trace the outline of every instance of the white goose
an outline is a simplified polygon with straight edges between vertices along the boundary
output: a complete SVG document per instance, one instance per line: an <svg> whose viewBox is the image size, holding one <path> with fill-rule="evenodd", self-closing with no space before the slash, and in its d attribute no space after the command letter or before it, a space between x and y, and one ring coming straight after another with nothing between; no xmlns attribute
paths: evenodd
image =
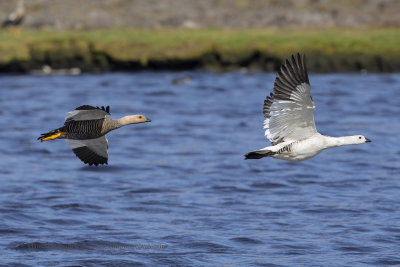
<svg viewBox="0 0 400 267"><path fill-rule="evenodd" d="M250 152L245 155L245 159L259 159L265 157L271 157L291 161L300 161L308 159L315 156L323 150L329 148L346 145L360 144L372 141L361 135L335 137L325 136L318 133L314 122L313 111L315 107L311 95L311 89L305 62L305 56L297 54L296 56L292 55L291 60L287 60L278 73L275 82L273 92L265 99L263 111L265 118L264 122L265 136L271 141L272 145L259 150Z"/></svg>

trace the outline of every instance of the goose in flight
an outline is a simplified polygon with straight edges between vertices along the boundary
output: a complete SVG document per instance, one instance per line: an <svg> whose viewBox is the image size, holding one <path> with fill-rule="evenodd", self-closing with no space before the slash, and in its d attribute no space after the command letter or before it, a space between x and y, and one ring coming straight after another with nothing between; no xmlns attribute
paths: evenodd
<svg viewBox="0 0 400 267"><path fill-rule="evenodd" d="M109 106L100 108L87 105L84 105L77 108L73 111L69 112L65 120L64 126L41 135L37 140L44 141L59 139L65 139L77 157L86 164L97 166L99 164L108 164L108 141L105 136L109 132L128 124L136 124L152 121L143 115L132 115L123 117L119 119L113 119L109 117Z"/></svg>
<svg viewBox="0 0 400 267"><path fill-rule="evenodd" d="M300 161L308 159L315 156L323 150L329 148L346 145L360 144L372 141L361 135L339 137L333 137L322 135L318 133L314 122L313 111L315 107L311 95L311 89L305 62L305 56L298 54L296 56L292 55L290 60L286 60L285 64L281 68L276 78L273 91L266 99L264 103L263 111L265 119L264 124L265 136L271 141L272 145L246 154L244 159L259 159L265 157L271 157L284 160L293 161Z"/></svg>

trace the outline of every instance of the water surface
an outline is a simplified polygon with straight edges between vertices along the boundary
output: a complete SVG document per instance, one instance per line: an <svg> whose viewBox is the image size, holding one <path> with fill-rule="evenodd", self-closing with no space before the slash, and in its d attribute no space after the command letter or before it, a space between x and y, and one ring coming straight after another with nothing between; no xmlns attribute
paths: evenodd
<svg viewBox="0 0 400 267"><path fill-rule="evenodd" d="M328 150L305 162L293 163L268 158L243 161L243 153L269 145L262 131L262 103L272 87L275 75L265 73L139 72L72 76L0 76L0 213L0 264L7 266L19 263L28 266L64 266L201 265L302 266L385 265L400 265L400 149L399 145L400 87L400 74L310 74L317 129L322 133L334 136L364 134L372 143ZM141 113L152 119L151 123L127 126L109 134L109 166L87 167L76 158L63 140L40 143L35 139L42 133L61 126L67 111L84 104L110 105L112 118ZM187 76L182 83L176 81Z"/></svg>

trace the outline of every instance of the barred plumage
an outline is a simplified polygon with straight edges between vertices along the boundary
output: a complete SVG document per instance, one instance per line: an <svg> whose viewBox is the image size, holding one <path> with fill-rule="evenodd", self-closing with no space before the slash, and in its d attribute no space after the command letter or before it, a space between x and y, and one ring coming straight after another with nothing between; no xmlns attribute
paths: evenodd
<svg viewBox="0 0 400 267"><path fill-rule="evenodd" d="M301 141L295 141L293 142L288 144L284 146L275 153L276 154L281 154L286 152L287 153L291 153L292 151L293 146Z"/></svg>
<svg viewBox="0 0 400 267"><path fill-rule="evenodd" d="M104 122L105 119L97 119L97 120L75 121L69 121L65 123L65 128L68 134L67 133L67 138L70 139L90 139L97 138L101 136L102 136L102 130Z"/></svg>

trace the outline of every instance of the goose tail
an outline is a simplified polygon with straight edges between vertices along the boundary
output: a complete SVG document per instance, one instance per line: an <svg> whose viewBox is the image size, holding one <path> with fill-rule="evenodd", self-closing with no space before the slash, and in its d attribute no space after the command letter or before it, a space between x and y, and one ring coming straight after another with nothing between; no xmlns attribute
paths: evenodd
<svg viewBox="0 0 400 267"><path fill-rule="evenodd" d="M269 157L275 154L276 153L270 150L260 149L262 150L253 151L248 153L244 155L245 159L245 160L250 159L260 159L265 157Z"/></svg>
<svg viewBox="0 0 400 267"><path fill-rule="evenodd" d="M42 142L45 141L52 140L60 138L65 138L65 136L67 133L64 127L62 127L51 131L50 132L41 134L41 136L36 139L39 140Z"/></svg>

